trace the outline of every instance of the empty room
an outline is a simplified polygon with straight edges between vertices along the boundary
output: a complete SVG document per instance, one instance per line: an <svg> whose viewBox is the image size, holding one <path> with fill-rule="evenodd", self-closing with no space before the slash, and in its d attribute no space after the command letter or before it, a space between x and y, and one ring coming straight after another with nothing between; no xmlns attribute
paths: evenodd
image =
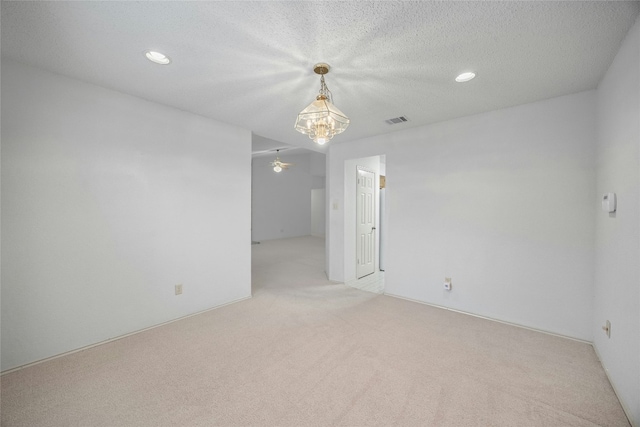
<svg viewBox="0 0 640 427"><path fill-rule="evenodd" d="M640 426L640 2L636 1L141 1L1 1L1 122L0 421L3 426Z"/></svg>

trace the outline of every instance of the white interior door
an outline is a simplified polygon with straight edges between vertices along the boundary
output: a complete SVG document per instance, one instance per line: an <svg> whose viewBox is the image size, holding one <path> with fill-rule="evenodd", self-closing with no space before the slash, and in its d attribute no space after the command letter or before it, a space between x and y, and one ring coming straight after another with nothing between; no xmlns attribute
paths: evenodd
<svg viewBox="0 0 640 427"><path fill-rule="evenodd" d="M356 278L360 278L373 273L375 269L375 201L374 197L375 193L375 173L358 168L357 173L357 195L356 214L357 218L356 267Z"/></svg>

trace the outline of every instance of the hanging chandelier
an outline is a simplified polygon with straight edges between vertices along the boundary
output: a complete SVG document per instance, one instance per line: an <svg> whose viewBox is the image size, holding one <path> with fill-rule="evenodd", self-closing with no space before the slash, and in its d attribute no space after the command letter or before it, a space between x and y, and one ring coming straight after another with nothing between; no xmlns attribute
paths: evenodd
<svg viewBox="0 0 640 427"><path fill-rule="evenodd" d="M322 145L332 139L335 135L343 132L349 126L350 122L349 118L337 108L333 104L332 95L325 82L324 75L329 72L330 66L324 63L319 63L314 66L314 72L321 76L321 84L319 93L316 98L312 103L299 113L295 125L295 129L300 132L307 135L315 142Z"/></svg>

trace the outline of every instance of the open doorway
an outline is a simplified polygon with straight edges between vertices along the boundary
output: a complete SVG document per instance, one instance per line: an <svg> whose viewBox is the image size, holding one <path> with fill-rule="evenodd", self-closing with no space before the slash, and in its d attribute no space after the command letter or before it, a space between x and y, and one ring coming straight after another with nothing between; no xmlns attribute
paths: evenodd
<svg viewBox="0 0 640 427"><path fill-rule="evenodd" d="M297 147L288 146L280 142L254 136L252 156L251 201L251 230L252 252L261 253L266 242L282 241L269 247L279 249L267 257L272 263L276 262L275 253L288 254L287 245L292 247L300 243L292 239L310 236L321 238L324 247L325 221L325 185L326 165L325 154ZM260 260L252 258L252 265L260 270ZM276 159L288 166L276 168ZM252 291L257 282L253 281Z"/></svg>

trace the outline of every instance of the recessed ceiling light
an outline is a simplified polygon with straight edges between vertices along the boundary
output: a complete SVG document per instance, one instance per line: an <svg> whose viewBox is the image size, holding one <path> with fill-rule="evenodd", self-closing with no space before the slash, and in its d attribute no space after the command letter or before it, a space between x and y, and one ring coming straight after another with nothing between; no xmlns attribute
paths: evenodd
<svg viewBox="0 0 640 427"><path fill-rule="evenodd" d="M153 51L146 51L145 54L146 58L153 62L158 64L165 65L169 64L171 61L169 57L159 52Z"/></svg>
<svg viewBox="0 0 640 427"><path fill-rule="evenodd" d="M455 79L458 82L466 82L472 79L476 76L476 74L472 72L466 72L457 76Z"/></svg>

